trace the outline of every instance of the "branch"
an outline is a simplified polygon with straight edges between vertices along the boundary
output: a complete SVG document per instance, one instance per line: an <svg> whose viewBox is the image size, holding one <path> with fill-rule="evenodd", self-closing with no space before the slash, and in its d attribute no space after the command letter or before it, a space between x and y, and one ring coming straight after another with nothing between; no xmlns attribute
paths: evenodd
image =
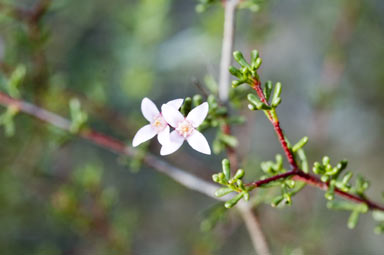
<svg viewBox="0 0 384 255"><path fill-rule="evenodd" d="M271 254L265 238L264 234L261 230L261 226L259 221L258 218L253 210L246 203L242 202L240 203L239 203L237 208L238 208L241 215L244 221L248 231L250 234L251 240L255 249L259 255L267 255Z"/></svg>
<svg viewBox="0 0 384 255"><path fill-rule="evenodd" d="M233 48L234 40L235 22L237 5L239 4L240 0L226 0L225 3L224 29L223 35L222 48L220 67L219 82L219 98L223 103L227 102L229 96L230 74L228 71L229 66L231 65Z"/></svg>
<svg viewBox="0 0 384 255"><path fill-rule="evenodd" d="M253 182L245 185L251 187L256 187L279 179L288 177L293 175L293 179L304 182L312 186L318 187L323 190L327 190L329 186L329 182L323 182L314 175L305 173L300 169L298 167L297 163L291 150L289 149L279 122L277 117L272 117L271 111L268 111L268 116L270 121L273 125L276 133L279 139L281 145L292 168L292 170L288 172L281 174L262 180ZM335 187L335 193L340 196L351 201L359 203L365 203L371 210L373 209L377 210L384 211L384 207L366 198L342 191ZM267 105L269 105L261 88L261 84L259 80L254 80L252 88L256 91L261 101Z"/></svg>
<svg viewBox="0 0 384 255"><path fill-rule="evenodd" d="M179 168L173 166L165 162L157 157L147 153L142 160L145 164L166 175L173 179L175 181L188 188L199 192L215 199L223 200L214 196L214 193L219 187L185 171ZM12 98L0 91L0 104L7 107L14 107L19 111L27 114L58 128L70 132L71 121L56 114L34 105L24 101ZM88 141L114 153L131 157L136 156L136 150L126 145L122 142L112 137L95 131L91 129L86 129L77 135Z"/></svg>
<svg viewBox="0 0 384 255"><path fill-rule="evenodd" d="M236 11L238 5L241 0L228 0L224 2L225 6L224 27L220 67L219 88L219 100L224 104L228 101L230 81L231 76L228 70L230 65L231 65L233 48L235 27ZM256 215L255 215L250 205L244 204L237 206L246 225L255 250L257 254L264 255L270 254L267 242ZM231 146L226 146L227 154L234 171L238 166L238 158L235 150ZM223 133L230 135L231 133L231 128L229 124L225 124L223 127Z"/></svg>

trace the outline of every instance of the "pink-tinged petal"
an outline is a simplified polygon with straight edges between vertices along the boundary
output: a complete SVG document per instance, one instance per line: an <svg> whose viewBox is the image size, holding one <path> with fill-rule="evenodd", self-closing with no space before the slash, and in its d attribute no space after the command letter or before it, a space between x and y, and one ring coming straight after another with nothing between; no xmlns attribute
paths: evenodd
<svg viewBox="0 0 384 255"><path fill-rule="evenodd" d="M170 138L168 142L164 144L163 145L161 149L160 154L164 156L167 155L168 155L178 150L182 145L184 141L184 138L177 133L177 131L172 131L169 138Z"/></svg>
<svg viewBox="0 0 384 255"><path fill-rule="evenodd" d="M199 131L195 130L193 132L187 139L188 144L194 149L202 153L210 155L211 153L211 151L208 143L206 139Z"/></svg>
<svg viewBox="0 0 384 255"><path fill-rule="evenodd" d="M177 110L182 106L184 100L182 99L174 99L176 100L172 100L166 103L167 105L171 105L173 107Z"/></svg>
<svg viewBox="0 0 384 255"><path fill-rule="evenodd" d="M168 124L172 126L173 127L177 127L178 123L184 120L184 117L178 110L171 106L167 104L163 104L161 110L162 108L162 115Z"/></svg>
<svg viewBox="0 0 384 255"><path fill-rule="evenodd" d="M145 125L145 126L139 129L133 139L132 145L135 147L144 142L154 137L157 133L153 128L151 125Z"/></svg>
<svg viewBox="0 0 384 255"><path fill-rule="evenodd" d="M168 125L160 132L159 132L157 137L160 144L162 145L169 142L170 136L170 128Z"/></svg>
<svg viewBox="0 0 384 255"><path fill-rule="evenodd" d="M144 117L150 122L152 122L153 121L155 117L157 117L160 113L158 109L154 103L149 99L148 98L144 98L141 103L141 110Z"/></svg>
<svg viewBox="0 0 384 255"><path fill-rule="evenodd" d="M186 118L186 119L192 123L193 127L197 127L203 122L207 115L208 114L209 106L207 102L204 102L204 103L196 107L190 111Z"/></svg>

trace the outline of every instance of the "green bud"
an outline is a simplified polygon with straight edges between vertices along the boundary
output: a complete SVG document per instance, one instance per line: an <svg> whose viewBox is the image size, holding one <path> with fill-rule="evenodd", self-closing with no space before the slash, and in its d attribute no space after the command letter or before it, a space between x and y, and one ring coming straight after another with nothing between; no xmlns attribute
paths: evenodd
<svg viewBox="0 0 384 255"><path fill-rule="evenodd" d="M291 188L291 189L295 187L296 182L293 180L286 180L285 182L288 187Z"/></svg>
<svg viewBox="0 0 384 255"><path fill-rule="evenodd" d="M270 96L271 96L273 85L271 81L267 81L265 84L264 88L263 89L264 94L267 101L269 101Z"/></svg>
<svg viewBox="0 0 384 255"><path fill-rule="evenodd" d="M26 67L23 65L18 65L12 73L9 79L7 89L10 96L15 98L19 98L20 96L19 88L26 74Z"/></svg>
<svg viewBox="0 0 384 255"><path fill-rule="evenodd" d="M236 77L241 79L243 77L243 73L238 69L232 66L229 67L229 71L233 76L237 76Z"/></svg>
<svg viewBox="0 0 384 255"><path fill-rule="evenodd" d="M344 185L348 183L352 177L353 175L353 173L351 172L347 172L344 176L342 180L342 182Z"/></svg>
<svg viewBox="0 0 384 255"><path fill-rule="evenodd" d="M243 67L250 68L249 64L248 64L243 55L240 51L235 51L233 54L235 60Z"/></svg>
<svg viewBox="0 0 384 255"><path fill-rule="evenodd" d="M252 50L251 53L251 63L253 67L256 61L259 57L259 52L256 50Z"/></svg>
<svg viewBox="0 0 384 255"><path fill-rule="evenodd" d="M327 203L327 207L328 209L337 210L354 210L356 208L356 204L346 201L330 201Z"/></svg>
<svg viewBox="0 0 384 255"><path fill-rule="evenodd" d="M325 166L329 165L330 163L330 158L328 156L324 156L322 160L322 164Z"/></svg>
<svg viewBox="0 0 384 255"><path fill-rule="evenodd" d="M284 193L283 196L286 204L291 205L292 203L291 197L288 193Z"/></svg>
<svg viewBox="0 0 384 255"><path fill-rule="evenodd" d="M225 182L226 179L224 173L220 172L221 173L218 173L219 178L220 182L226 183Z"/></svg>
<svg viewBox="0 0 384 255"><path fill-rule="evenodd" d="M215 109L219 106L218 105L217 101L214 95L209 95L207 99L207 101L209 105L211 110L214 109Z"/></svg>
<svg viewBox="0 0 384 255"><path fill-rule="evenodd" d="M283 196L279 196L275 198L274 198L271 203L272 208L273 207L277 207L283 200L284 199Z"/></svg>
<svg viewBox="0 0 384 255"><path fill-rule="evenodd" d="M272 103L274 100L278 100L275 98L279 98L281 93L282 87L281 83L279 82L278 81L275 85L274 92L272 98Z"/></svg>
<svg viewBox="0 0 384 255"><path fill-rule="evenodd" d="M223 159L222 162L222 170L225 176L226 180L229 180L230 178L230 161L227 159Z"/></svg>
<svg viewBox="0 0 384 255"><path fill-rule="evenodd" d="M262 63L262 59L261 58L257 58L253 64L252 62L252 68L253 70L257 70L261 65Z"/></svg>
<svg viewBox="0 0 384 255"><path fill-rule="evenodd" d="M283 167L283 158L281 154L277 154L275 157L276 161L276 170L281 170Z"/></svg>
<svg viewBox="0 0 384 255"><path fill-rule="evenodd" d="M280 97L275 98L273 99L271 104L273 108L279 107L278 106L281 102L282 101Z"/></svg>
<svg viewBox="0 0 384 255"><path fill-rule="evenodd" d="M324 173L324 169L322 165L318 162L315 162L313 168L313 172L316 174L320 174Z"/></svg>
<svg viewBox="0 0 384 255"><path fill-rule="evenodd" d="M328 182L330 178L328 175L322 175L324 176L320 176L322 177L320 178L322 182Z"/></svg>
<svg viewBox="0 0 384 255"><path fill-rule="evenodd" d="M239 194L230 200L225 203L224 206L227 208L231 208L236 205L238 201L242 198L244 194L242 193Z"/></svg>
<svg viewBox="0 0 384 255"><path fill-rule="evenodd" d="M217 183L221 182L220 181L219 175L217 174L213 174L212 176L212 180Z"/></svg>
<svg viewBox="0 0 384 255"><path fill-rule="evenodd" d="M220 115L223 116L227 114L228 113L227 108L223 107L219 107L216 111L216 115Z"/></svg>
<svg viewBox="0 0 384 255"><path fill-rule="evenodd" d="M181 107L180 112L185 116L191 111L192 107L192 99L190 97L186 97L188 98L185 98L183 105Z"/></svg>
<svg viewBox="0 0 384 255"><path fill-rule="evenodd" d="M245 176L245 171L242 169L238 169L235 174L233 178L235 180L243 178L244 174Z"/></svg>
<svg viewBox="0 0 384 255"><path fill-rule="evenodd" d="M243 192L243 196L245 200L245 201L249 201L250 196L248 192Z"/></svg>
<svg viewBox="0 0 384 255"><path fill-rule="evenodd" d="M261 110L270 110L271 108L271 107L260 101L257 96L251 93L249 94L248 94L247 98L250 103L254 105L256 109Z"/></svg>
<svg viewBox="0 0 384 255"><path fill-rule="evenodd" d="M232 80L232 87L235 88L242 84L244 82L242 82L238 80L234 80L233 82Z"/></svg>
<svg viewBox="0 0 384 255"><path fill-rule="evenodd" d="M247 119L243 116L234 116L232 117L228 120L230 124L244 124L246 120Z"/></svg>
<svg viewBox="0 0 384 255"><path fill-rule="evenodd" d="M274 170L273 172L272 166L273 168L273 163L270 161L265 161L267 162L262 162L260 165L262 170L264 170L262 171L269 174L273 174Z"/></svg>
<svg viewBox="0 0 384 255"><path fill-rule="evenodd" d="M304 146L308 141L308 137L306 136L302 138L292 147L292 151L295 152L296 152Z"/></svg>
<svg viewBox="0 0 384 255"><path fill-rule="evenodd" d="M359 214L361 214L357 211L352 211L352 212L348 220L348 228L350 229L354 229L357 224L359 219Z"/></svg>
<svg viewBox="0 0 384 255"><path fill-rule="evenodd" d="M255 105L251 104L248 104L248 109L252 111L258 110Z"/></svg>
<svg viewBox="0 0 384 255"><path fill-rule="evenodd" d="M238 187L242 190L245 190L245 188L242 180L241 179L237 179L236 183Z"/></svg>
<svg viewBox="0 0 384 255"><path fill-rule="evenodd" d="M194 95L193 100L193 104L195 107L201 104L202 104L203 100L202 96L198 94L196 95Z"/></svg>
<svg viewBox="0 0 384 255"><path fill-rule="evenodd" d="M236 137L234 136L229 135L225 134L221 134L220 139L222 142L229 146L234 148L235 147L238 145L238 141Z"/></svg>
<svg viewBox="0 0 384 255"><path fill-rule="evenodd" d="M334 193L333 192L329 192L327 191L324 195L324 197L328 200L333 200L334 198Z"/></svg>
<svg viewBox="0 0 384 255"><path fill-rule="evenodd" d="M221 188L217 190L216 189L215 196L217 197L221 197L226 195L232 192L233 191L232 189L228 187L223 187L225 188Z"/></svg>
<svg viewBox="0 0 384 255"><path fill-rule="evenodd" d="M380 224L376 226L374 230L375 234L379 234L377 235L382 234L384 233L384 224Z"/></svg>

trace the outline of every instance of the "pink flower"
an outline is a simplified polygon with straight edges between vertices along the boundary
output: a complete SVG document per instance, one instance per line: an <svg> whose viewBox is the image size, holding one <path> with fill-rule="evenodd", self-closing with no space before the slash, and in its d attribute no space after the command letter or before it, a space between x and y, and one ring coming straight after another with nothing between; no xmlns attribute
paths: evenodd
<svg viewBox="0 0 384 255"><path fill-rule="evenodd" d="M144 142L152 138L156 135L160 144L166 143L169 139L170 128L160 112L154 103L148 98L143 98L141 105L141 110L143 115L150 123L139 129L133 139L132 145L135 147ZM171 108L175 108L175 111L180 108L183 102L183 99L174 99L176 100L169 101L166 105Z"/></svg>
<svg viewBox="0 0 384 255"><path fill-rule="evenodd" d="M174 152L179 149L185 140L187 140L188 144L194 149L202 153L207 154L212 154L208 143L206 139L196 128L203 122L207 115L209 107L207 101L191 110L185 118L176 108L166 104L162 106L162 115L169 125L175 128L175 130L171 132L168 142L163 144L160 153L162 155L168 155Z"/></svg>

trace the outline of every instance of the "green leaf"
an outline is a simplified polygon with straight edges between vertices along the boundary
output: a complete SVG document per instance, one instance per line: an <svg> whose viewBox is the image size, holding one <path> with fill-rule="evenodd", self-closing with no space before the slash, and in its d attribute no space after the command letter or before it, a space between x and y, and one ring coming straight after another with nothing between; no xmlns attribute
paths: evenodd
<svg viewBox="0 0 384 255"><path fill-rule="evenodd" d="M216 189L215 196L217 197L221 197L226 195L234 191L233 190L233 189L228 187L225 187L221 188L217 190Z"/></svg>
<svg viewBox="0 0 384 255"><path fill-rule="evenodd" d="M308 141L308 137L306 136L302 138L292 147L292 151L295 152L296 152L304 146L305 146Z"/></svg>
<svg viewBox="0 0 384 255"><path fill-rule="evenodd" d="M234 51L233 54L235 60L243 67L250 68L250 66L246 60L245 59L243 55L240 51Z"/></svg>
<svg viewBox="0 0 384 255"><path fill-rule="evenodd" d="M352 212L348 220L348 228L350 229L354 229L356 226L358 222L360 213L357 211L352 211Z"/></svg>
<svg viewBox="0 0 384 255"><path fill-rule="evenodd" d="M234 180L237 180L243 178L244 174L245 176L245 171L242 169L238 169L233 177Z"/></svg>
<svg viewBox="0 0 384 255"><path fill-rule="evenodd" d="M227 159L223 159L222 162L222 170L224 174L226 179L229 180L230 178L230 172L231 174L230 165L230 161Z"/></svg>
<svg viewBox="0 0 384 255"><path fill-rule="evenodd" d="M229 209L230 208L231 208L237 204L238 202L244 195L243 193L239 193L239 194L230 200L225 203L224 206Z"/></svg>

